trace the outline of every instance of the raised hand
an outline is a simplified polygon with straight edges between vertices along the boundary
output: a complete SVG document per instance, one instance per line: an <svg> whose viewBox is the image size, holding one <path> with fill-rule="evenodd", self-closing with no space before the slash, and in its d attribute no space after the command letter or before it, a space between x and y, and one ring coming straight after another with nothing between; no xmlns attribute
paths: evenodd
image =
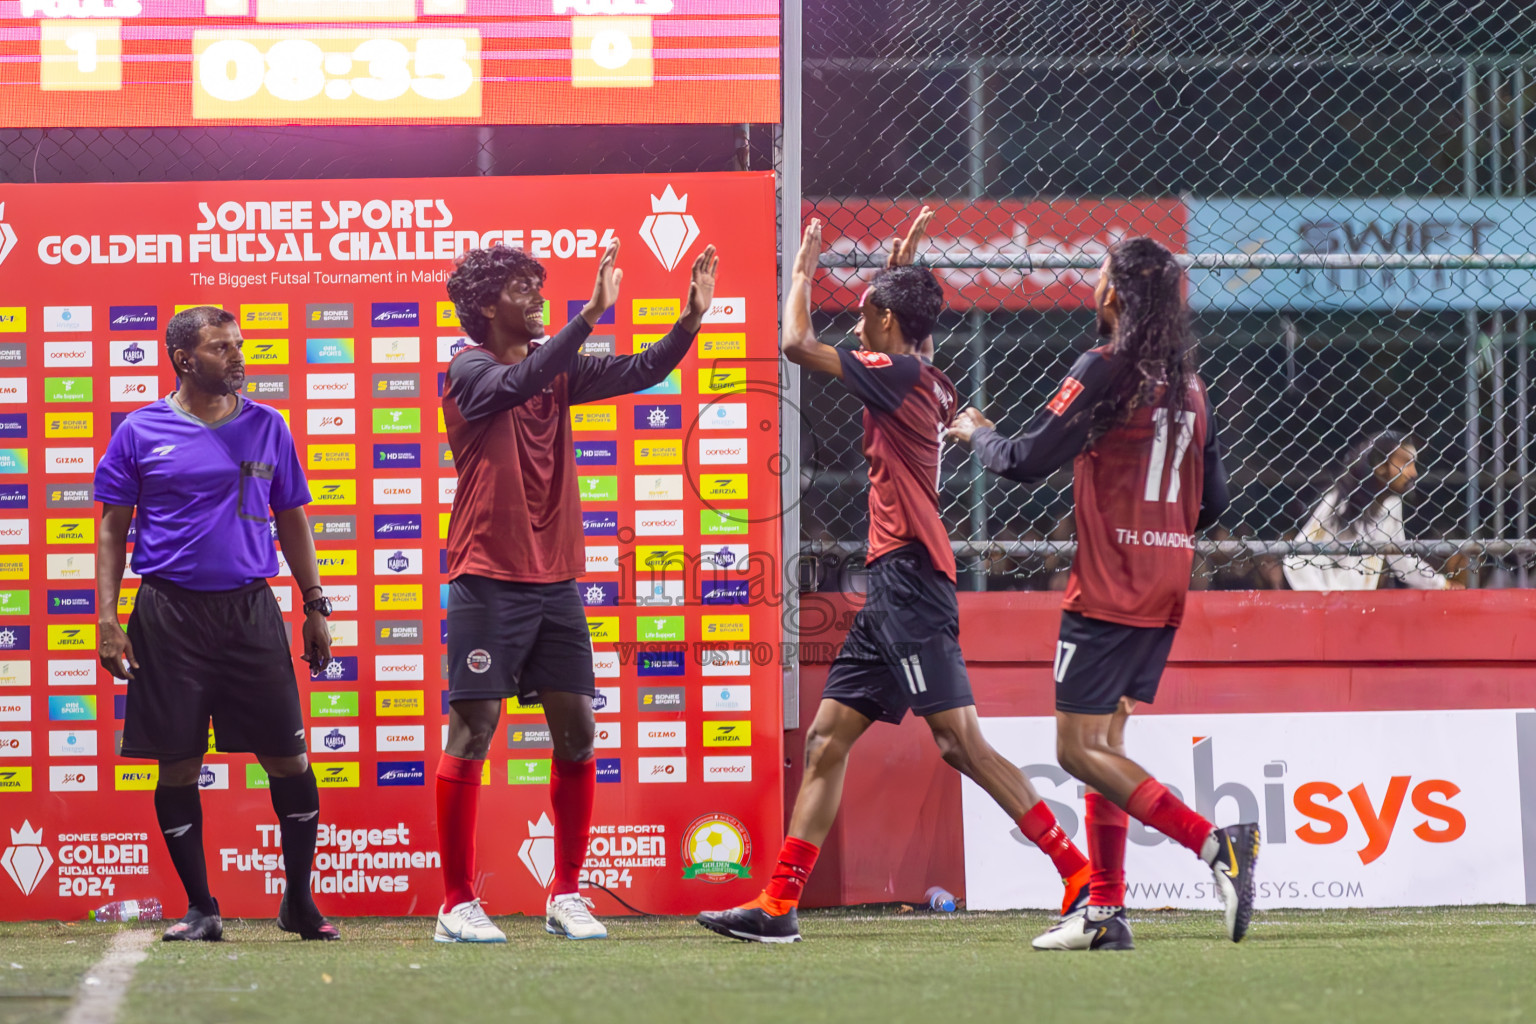
<svg viewBox="0 0 1536 1024"><path fill-rule="evenodd" d="M793 274L809 280L815 276L822 247L821 222L814 218L806 225L801 245L797 253L792 269Z"/></svg>
<svg viewBox="0 0 1536 1024"><path fill-rule="evenodd" d="M888 259L887 267L907 266L914 263L918 249L925 238L927 228L934 216L934 211L925 205L919 211L905 238L896 242Z"/></svg>
<svg viewBox="0 0 1536 1024"><path fill-rule="evenodd" d="M592 296L581 315L593 326L603 314L617 302L623 271L615 265L620 246L619 240L615 238L607 247L602 257L594 285Z"/></svg>
<svg viewBox="0 0 1536 1024"><path fill-rule="evenodd" d="M704 315L709 311L715 292L719 260L714 245L708 245L693 263L686 315L701 322Z"/></svg>

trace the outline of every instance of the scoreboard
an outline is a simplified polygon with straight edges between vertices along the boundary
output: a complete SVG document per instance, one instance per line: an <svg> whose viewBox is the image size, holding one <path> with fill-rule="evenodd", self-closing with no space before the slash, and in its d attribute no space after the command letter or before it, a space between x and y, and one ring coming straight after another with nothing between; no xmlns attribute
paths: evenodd
<svg viewBox="0 0 1536 1024"><path fill-rule="evenodd" d="M777 0L0 0L0 127L431 123L594 124L775 122L779 119L779 17Z"/></svg>

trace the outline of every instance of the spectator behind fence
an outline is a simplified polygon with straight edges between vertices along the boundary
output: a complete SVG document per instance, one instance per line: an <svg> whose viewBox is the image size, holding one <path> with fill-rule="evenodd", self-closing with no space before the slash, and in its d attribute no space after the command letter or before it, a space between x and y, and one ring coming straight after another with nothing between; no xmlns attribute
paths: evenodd
<svg viewBox="0 0 1536 1024"><path fill-rule="evenodd" d="M1338 480L1323 497L1295 542L1325 543L1335 541L1364 545L1398 545L1406 541L1403 495L1412 487L1417 475L1417 446L1411 439L1396 431L1383 431L1360 441L1350 453ZM1284 575L1291 588L1298 591L1367 590L1388 586L1389 577L1415 589L1446 589L1465 585L1447 579L1418 557L1408 554L1348 554L1293 555L1284 559Z"/></svg>

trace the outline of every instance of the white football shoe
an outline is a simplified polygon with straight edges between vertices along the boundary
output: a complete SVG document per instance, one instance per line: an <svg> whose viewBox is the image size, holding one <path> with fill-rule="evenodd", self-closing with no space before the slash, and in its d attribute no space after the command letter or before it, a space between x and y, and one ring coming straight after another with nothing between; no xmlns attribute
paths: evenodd
<svg viewBox="0 0 1536 1024"><path fill-rule="evenodd" d="M438 942L493 943L506 943L506 935L494 925L481 907L481 902L478 898L457 905L448 910L439 910L434 938Z"/></svg>
<svg viewBox="0 0 1536 1024"><path fill-rule="evenodd" d="M549 933L577 940L607 938L607 928L591 914L590 909L594 905L592 901L575 893L549 896L546 906L546 929Z"/></svg>

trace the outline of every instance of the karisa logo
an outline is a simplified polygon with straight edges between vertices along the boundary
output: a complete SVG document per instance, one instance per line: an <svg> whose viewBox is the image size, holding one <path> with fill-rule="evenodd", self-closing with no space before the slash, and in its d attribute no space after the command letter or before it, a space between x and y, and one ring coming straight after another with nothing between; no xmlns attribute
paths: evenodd
<svg viewBox="0 0 1536 1024"><path fill-rule="evenodd" d="M402 551L398 550L386 560L386 565L389 570L397 573L404 572L409 566L409 559Z"/></svg>
<svg viewBox="0 0 1536 1024"><path fill-rule="evenodd" d="M339 728L334 728L324 736L323 742L326 748L333 751L342 749L346 744L346 738Z"/></svg>
<svg viewBox="0 0 1536 1024"><path fill-rule="evenodd" d="M520 860L542 888L547 888L553 876L555 864L554 829L547 813L542 813L537 823L528 822L528 837L521 844L518 855Z"/></svg>
<svg viewBox="0 0 1536 1024"><path fill-rule="evenodd" d="M669 183L661 197L651 196L652 213L642 223L639 233L650 250L669 272L673 270L699 235L699 229L693 217L687 214L687 194L678 197Z"/></svg>
<svg viewBox="0 0 1536 1024"><path fill-rule="evenodd" d="M16 244L17 237L13 229L4 219L5 204L0 202L0 264L2 264Z"/></svg>
<svg viewBox="0 0 1536 1024"><path fill-rule="evenodd" d="M53 862L52 854L47 847L42 845L43 831L31 827L30 822L24 820L21 830L11 829L11 844L0 858L0 865L26 896L34 891Z"/></svg>

